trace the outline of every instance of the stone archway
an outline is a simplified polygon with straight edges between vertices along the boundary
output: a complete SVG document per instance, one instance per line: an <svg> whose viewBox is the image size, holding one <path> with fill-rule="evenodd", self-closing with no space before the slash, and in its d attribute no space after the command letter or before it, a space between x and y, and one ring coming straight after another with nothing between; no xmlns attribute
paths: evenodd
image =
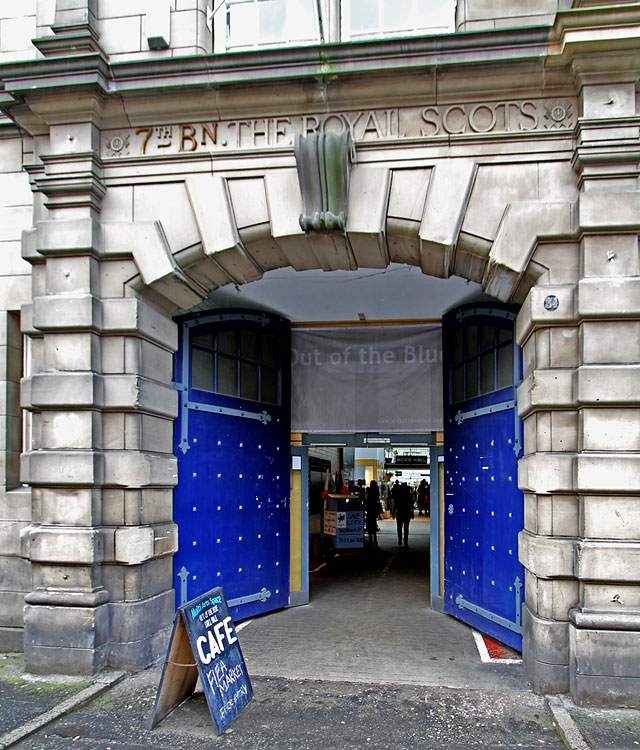
<svg viewBox="0 0 640 750"><path fill-rule="evenodd" d="M526 519L518 553L527 570L524 649L528 674L537 691L572 691L576 698L638 701L637 657L639 624L637 575L640 474L638 431L638 190L632 162L636 135L635 83L622 78L585 82L576 141L567 130L559 156L538 133L526 134L531 147L515 155L490 146L483 133L474 133L480 156L450 147L458 131L427 154L396 153L394 144L364 146L353 172L346 234L306 235L297 223L301 205L292 149L281 149L267 167L250 152L235 155L232 166L181 160L175 171L140 181L133 159L125 176L104 177L97 117L102 93L78 93L72 113L61 116L51 94L34 97L31 127L44 155L28 169L37 197L34 228L23 236L23 254L33 265L33 317L24 326L34 340L34 373L25 383L23 401L34 413L36 444L23 457L23 480L33 487L34 519L23 537L24 553L32 562L34 583L25 606L25 655L33 671L93 672L106 665L144 666L163 651L172 612L171 557L177 542L170 501L177 474L170 441L177 396L171 386L171 356L176 344L174 310L196 307L218 285L251 281L269 269L384 267L392 260L421 267L426 274L471 278L497 299L521 303L517 337L524 349L526 378L519 391L520 411L525 420L525 456L520 462L519 485L525 493ZM561 22L553 32L564 39Z"/></svg>

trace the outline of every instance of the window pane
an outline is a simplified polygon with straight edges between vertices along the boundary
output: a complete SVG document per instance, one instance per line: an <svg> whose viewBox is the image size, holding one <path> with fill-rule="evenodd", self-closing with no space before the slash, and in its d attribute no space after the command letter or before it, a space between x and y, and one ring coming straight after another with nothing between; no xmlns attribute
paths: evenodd
<svg viewBox="0 0 640 750"><path fill-rule="evenodd" d="M210 334L204 334L197 336L192 339L192 343L194 346L205 347L203 348L213 349L213 334L209 333Z"/></svg>
<svg viewBox="0 0 640 750"><path fill-rule="evenodd" d="M378 0L350 0L350 34L355 34L376 31L378 28Z"/></svg>
<svg viewBox="0 0 640 750"><path fill-rule="evenodd" d="M277 371L272 369L263 367L262 370L262 402L272 404L278 404L278 376Z"/></svg>
<svg viewBox="0 0 640 750"><path fill-rule="evenodd" d="M257 26L257 14L255 4L251 3L234 4L229 7L227 11L227 43L229 47L253 45L257 42L258 31Z"/></svg>
<svg viewBox="0 0 640 750"><path fill-rule="evenodd" d="M199 349L192 349L191 372L191 384L193 388L209 391L214 391L214 359L213 354Z"/></svg>
<svg viewBox="0 0 640 750"><path fill-rule="evenodd" d="M498 343L503 343L512 339L512 332L509 328L500 327L498 330Z"/></svg>
<svg viewBox="0 0 640 750"><path fill-rule="evenodd" d="M462 330L458 329L454 331L453 348L453 363L457 364L463 361L463 335Z"/></svg>
<svg viewBox="0 0 640 750"><path fill-rule="evenodd" d="M287 4L287 35L290 41L303 40L317 40L319 36L317 25L317 6L315 0L296 0L292 3Z"/></svg>
<svg viewBox="0 0 640 750"><path fill-rule="evenodd" d="M406 30L413 29L418 21L417 17L412 18L411 10L412 0L383 0L383 30L400 29Z"/></svg>
<svg viewBox="0 0 640 750"><path fill-rule="evenodd" d="M275 367L278 363L278 346L277 337L272 333L264 333L262 337L262 364Z"/></svg>
<svg viewBox="0 0 640 750"><path fill-rule="evenodd" d="M466 355L468 357L475 356L477 353L477 326L473 325L474 326L469 326L466 330L466 346L467 344Z"/></svg>
<svg viewBox="0 0 640 750"><path fill-rule="evenodd" d="M478 368L477 359L472 359L467 362L466 369L466 399L472 398L478 395Z"/></svg>
<svg viewBox="0 0 640 750"><path fill-rule="evenodd" d="M259 369L257 365L246 362L241 362L240 366L241 370L241 398L257 401L259 400L258 379L258 375Z"/></svg>
<svg viewBox="0 0 640 750"><path fill-rule="evenodd" d="M237 397L237 360L227 357L219 355L217 360L218 368L218 373L217 392L226 395Z"/></svg>
<svg viewBox="0 0 640 750"><path fill-rule="evenodd" d="M498 389L503 388L513 384L513 344L509 344L498 349Z"/></svg>
<svg viewBox="0 0 640 750"><path fill-rule="evenodd" d="M235 330L231 330L227 331L220 331L218 334L218 351L228 354L237 355L237 338Z"/></svg>
<svg viewBox="0 0 640 750"><path fill-rule="evenodd" d="M494 326L481 326L481 350L486 350L486 349L494 346Z"/></svg>
<svg viewBox="0 0 640 750"><path fill-rule="evenodd" d="M241 332L241 343L240 356L244 359L248 359L254 361L258 361L258 337L256 331L248 330Z"/></svg>
<svg viewBox="0 0 640 750"><path fill-rule="evenodd" d="M453 369L452 384L452 402L457 403L464 400L464 370L463 366L459 366Z"/></svg>
<svg viewBox="0 0 640 750"><path fill-rule="evenodd" d="M269 43L279 41L285 41L285 28L286 10L284 0L263 0L258 4L259 14L259 43Z"/></svg>
<svg viewBox="0 0 640 750"><path fill-rule="evenodd" d="M492 349L489 351L484 353L481 357L481 393L487 393L491 392L495 389L494 382L494 350Z"/></svg>

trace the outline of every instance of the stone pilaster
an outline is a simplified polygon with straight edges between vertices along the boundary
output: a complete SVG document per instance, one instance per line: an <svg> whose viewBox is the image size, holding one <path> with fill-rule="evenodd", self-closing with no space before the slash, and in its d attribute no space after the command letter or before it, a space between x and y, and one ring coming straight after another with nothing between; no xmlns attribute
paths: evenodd
<svg viewBox="0 0 640 750"><path fill-rule="evenodd" d="M33 330L40 336L33 374L24 382L23 403L33 413L33 447L23 458L23 479L33 487L33 524L23 536L24 552L32 562L33 590L25 597L25 656L28 669L38 672L91 673L107 666L144 666L164 650L173 612L171 556L177 545L171 498L177 467L172 451L172 421L176 414L176 396L171 387L172 352L176 345L176 331L169 312L145 303L126 284L138 272L126 243L117 251L105 252L99 213L104 189L99 158L99 132L92 120L93 104L86 101L88 115L84 121L50 126L48 153L42 155L43 168L33 178L50 212L25 239L38 270L34 277Z"/></svg>
<svg viewBox="0 0 640 750"><path fill-rule="evenodd" d="M579 599L570 613L569 637L571 694L577 702L640 706L640 267L638 241L640 226L640 194L638 180L640 114L636 110L634 84L601 81L582 87L582 110L575 164L581 183L578 217L581 231L581 263L576 308L580 324L579 366L575 375L575 390L579 413L579 451L573 473L579 504L580 538L574 549L574 565L579 584Z"/></svg>
<svg viewBox="0 0 640 750"><path fill-rule="evenodd" d="M523 607L523 649L527 675L534 688L541 692L565 692L569 685L569 611L578 599L578 587L573 568L573 547L578 535L578 501L573 486L573 465L578 445L578 416L573 387L574 372L578 362L578 331L575 318L575 297L578 274L578 243L556 243L539 246L534 259L539 266L548 269L527 296L517 320L517 338L523 349L523 381L518 390L519 411L524 423L524 456L519 463L519 486L524 491L525 509L525 524L519 540L519 557L525 568L525 603Z"/></svg>

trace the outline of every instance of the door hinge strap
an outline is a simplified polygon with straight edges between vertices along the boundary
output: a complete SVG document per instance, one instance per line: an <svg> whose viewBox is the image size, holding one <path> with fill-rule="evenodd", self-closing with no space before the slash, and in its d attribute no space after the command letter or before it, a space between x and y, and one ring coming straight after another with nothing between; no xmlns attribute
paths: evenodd
<svg viewBox="0 0 640 750"><path fill-rule="evenodd" d="M241 409L237 409L189 401L186 401L184 405L185 408L208 413L232 416L260 421L262 424L266 424L272 419L270 414L265 411L259 413Z"/></svg>
<svg viewBox="0 0 640 750"><path fill-rule="evenodd" d="M465 600L460 593L456 598L455 601L459 608L470 610L476 614L518 634L522 635L521 616L521 600L522 584L518 576L514 582L516 598L516 621L514 622L500 616L486 609Z"/></svg>
<svg viewBox="0 0 640 750"><path fill-rule="evenodd" d="M260 592L250 595L233 599L229 599L227 603L229 607L233 607L238 606L256 601L265 602L271 597L271 592L263 587Z"/></svg>
<svg viewBox="0 0 640 750"><path fill-rule="evenodd" d="M507 401L492 405L483 407L467 412L458 411L454 418L456 423L459 425L465 420L485 415L499 412L507 410L514 409L516 404L516 400Z"/></svg>
<svg viewBox="0 0 640 750"><path fill-rule="evenodd" d="M511 311L491 308L472 308L474 309L462 310L458 310L456 313L456 318L459 322L468 317L472 317L481 316L499 318L505 319L511 321L515 321L516 317L516 313Z"/></svg>

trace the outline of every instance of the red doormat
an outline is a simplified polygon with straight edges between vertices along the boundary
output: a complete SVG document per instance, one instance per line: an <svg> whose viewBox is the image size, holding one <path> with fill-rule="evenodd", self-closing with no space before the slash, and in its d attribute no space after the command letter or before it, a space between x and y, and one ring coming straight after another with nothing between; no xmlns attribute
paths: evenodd
<svg viewBox="0 0 640 750"><path fill-rule="evenodd" d="M481 660L485 662L505 662L516 663L522 660L521 654L508 646L492 639L486 635L473 631L474 638L480 654Z"/></svg>

